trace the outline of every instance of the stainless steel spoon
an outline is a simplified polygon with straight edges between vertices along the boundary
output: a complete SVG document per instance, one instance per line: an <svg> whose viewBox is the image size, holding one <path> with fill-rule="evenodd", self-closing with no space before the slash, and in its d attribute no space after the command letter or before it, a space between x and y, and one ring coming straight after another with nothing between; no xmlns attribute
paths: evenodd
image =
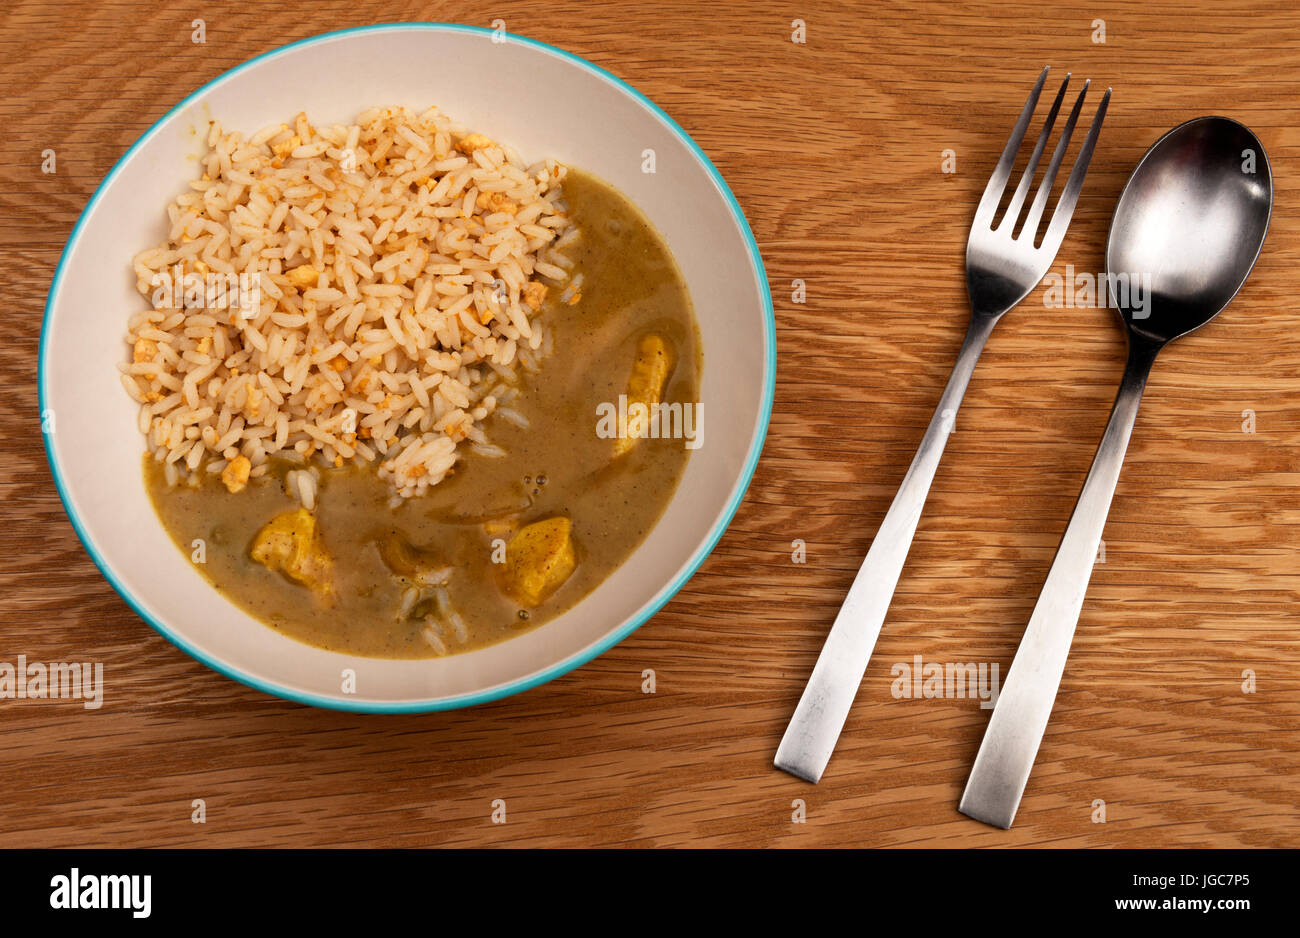
<svg viewBox="0 0 1300 938"><path fill-rule="evenodd" d="M1111 224L1107 252L1109 298L1128 332L1128 360L1106 431L994 709L959 806L961 813L999 827L1011 827L1053 706L1127 446L1150 369L1164 345L1207 324L1235 297L1257 260L1268 228L1273 198L1271 170L1264 149L1253 133L1235 120L1211 116L1188 121L1165 134L1145 153L1120 195ZM1150 292L1133 289L1137 277L1144 277Z"/></svg>

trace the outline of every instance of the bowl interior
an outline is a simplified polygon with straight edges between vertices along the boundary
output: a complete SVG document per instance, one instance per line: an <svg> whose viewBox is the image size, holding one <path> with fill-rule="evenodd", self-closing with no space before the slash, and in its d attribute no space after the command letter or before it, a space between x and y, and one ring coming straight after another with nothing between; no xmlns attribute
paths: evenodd
<svg viewBox="0 0 1300 938"><path fill-rule="evenodd" d="M408 24L332 33L277 50L227 73L185 100L141 138L99 188L70 239L51 291L42 335L40 389L51 466L70 516L93 558L134 609L173 642L222 672L272 693L318 705L377 711L435 709L476 703L535 685L585 661L629 634L673 594L706 556L738 505L761 447L770 408L775 363L772 312L760 259L744 219L720 176L678 127L632 89L579 59L538 43L467 27ZM356 658L303 645L259 623L212 589L166 535L149 502L140 477L144 441L136 428L137 409L120 386L116 365L127 352L122 338L128 316L145 308L129 270L132 254L165 238L165 207L192 177L210 118L248 134L305 110L314 122L348 122L367 107L387 103L438 107L467 126L511 144L527 161L549 156L599 175L635 200L667 240L689 285L705 352L701 389L704 435L664 516L635 554L586 600L553 621L507 642L450 658L408 661ZM564 367L562 348L546 367ZM655 172L645 172L651 150Z"/></svg>

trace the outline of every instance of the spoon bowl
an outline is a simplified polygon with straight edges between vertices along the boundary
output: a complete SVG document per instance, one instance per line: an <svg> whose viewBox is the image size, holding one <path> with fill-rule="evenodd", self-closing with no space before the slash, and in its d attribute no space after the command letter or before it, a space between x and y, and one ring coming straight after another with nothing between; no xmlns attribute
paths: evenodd
<svg viewBox="0 0 1300 938"><path fill-rule="evenodd" d="M1151 146L1133 172L1119 197L1111 224L1106 255L1112 304L1130 331L1160 345L1200 328L1217 315L1239 291L1259 256L1270 219L1273 196L1271 169L1262 144L1248 128L1229 118L1208 115L1174 127Z"/></svg>

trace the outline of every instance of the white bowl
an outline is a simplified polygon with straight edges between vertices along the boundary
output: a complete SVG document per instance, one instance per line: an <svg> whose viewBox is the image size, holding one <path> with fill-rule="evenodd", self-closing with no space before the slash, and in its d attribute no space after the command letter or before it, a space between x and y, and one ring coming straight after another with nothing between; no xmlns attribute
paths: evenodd
<svg viewBox="0 0 1300 938"><path fill-rule="evenodd" d="M68 515L96 565L135 611L178 647L232 678L272 694L319 706L370 712L409 712L472 705L536 686L589 660L624 638L652 616L699 567L733 516L753 473L770 416L775 370L775 322L759 251L734 196L704 153L662 110L624 82L572 54L531 40L455 24L393 24L328 33L261 55L215 79L178 104L135 143L94 193L64 251L48 297L41 337L39 387L48 458ZM120 386L116 363L124 359L126 318L143 308L129 268L132 254L165 238L165 207L192 178L208 119L249 134L304 109L315 122L346 122L368 107L390 103L422 108L435 103L457 121L513 145L527 160L551 156L606 179L637 203L667 240L688 283L700 327L704 357L701 393L704 435L663 518L628 562L571 611L523 635L481 650L439 659L389 660L349 656L301 644L258 622L213 589L169 538L149 502L140 474L144 440L136 427L137 409ZM655 174L641 171L647 149L655 150ZM348 670L355 672L355 692L343 692Z"/></svg>

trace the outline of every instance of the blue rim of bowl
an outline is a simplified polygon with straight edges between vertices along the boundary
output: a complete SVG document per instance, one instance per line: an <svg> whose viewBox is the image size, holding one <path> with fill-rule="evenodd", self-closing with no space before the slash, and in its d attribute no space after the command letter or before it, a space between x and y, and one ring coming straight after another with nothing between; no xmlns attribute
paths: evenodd
<svg viewBox="0 0 1300 938"><path fill-rule="evenodd" d="M624 80L572 53L530 38L508 34L508 41L523 44L571 62L620 89L662 121L692 152L711 177L728 204L736 224L746 240L760 290L764 314L764 384L761 419L742 472L742 482L706 538L677 577L629 621L587 649L538 672L492 688L448 698L407 701L354 701L322 696L280 685L244 672L206 653L147 612L116 576L88 536L66 490L48 435L42 432L48 462L63 506L77 535L103 576L134 612L171 643L210 668L238 682L275 697L327 709L367 713L421 713L475 706L529 690L582 666L625 639L656 614L698 570L729 525L751 483L770 422L774 396L776 364L774 311L760 250L739 204L717 168L694 140L660 107ZM38 416L45 413L47 328L67 261L85 224L106 188L140 147L150 139L167 120L223 82L257 63L296 48L351 35L389 30L425 30L469 33L492 36L497 30L460 24L410 22L374 24L315 35L263 53L221 74L182 99L148 129L115 164L97 188L76 223L58 262L45 306L38 355Z"/></svg>

